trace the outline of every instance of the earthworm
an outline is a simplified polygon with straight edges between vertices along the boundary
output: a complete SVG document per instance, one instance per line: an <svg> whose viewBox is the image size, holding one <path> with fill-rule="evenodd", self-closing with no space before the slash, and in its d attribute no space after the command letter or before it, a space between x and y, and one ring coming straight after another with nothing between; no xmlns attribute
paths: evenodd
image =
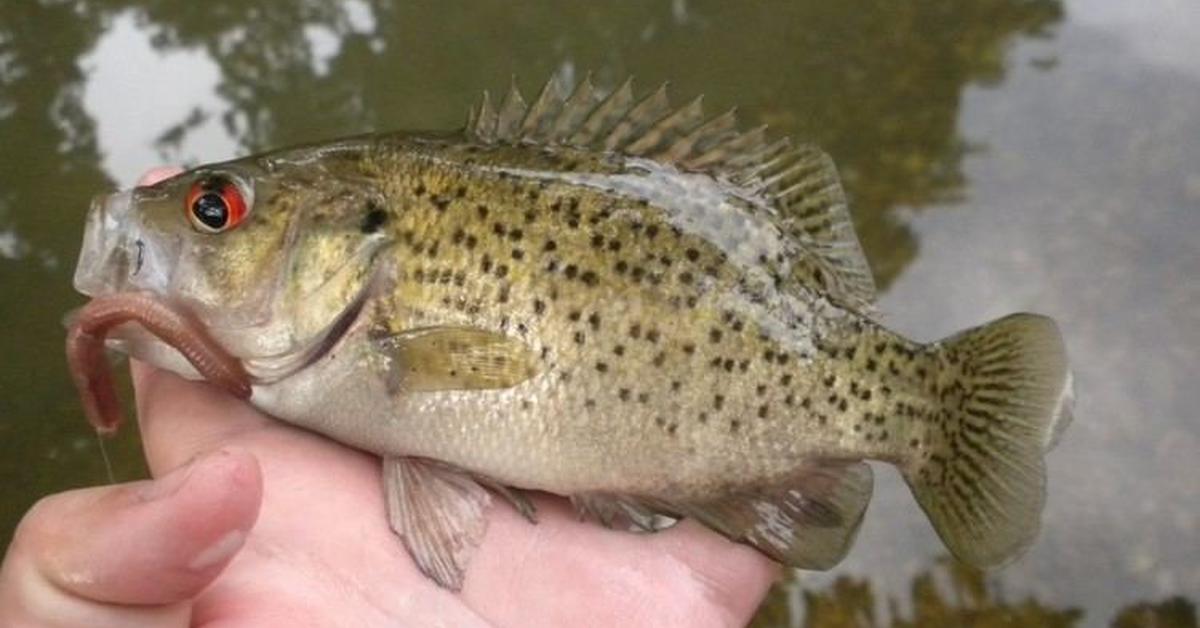
<svg viewBox="0 0 1200 628"><path fill-rule="evenodd" d="M121 412L113 381L105 355L105 337L111 329L124 323L135 322L180 353L208 381L243 399L251 396L250 378L239 360L228 353L208 334L201 323L188 312L148 293L122 293L95 298L82 308L68 332L66 350L69 369L82 401L87 418L100 434L114 434L120 422Z"/></svg>

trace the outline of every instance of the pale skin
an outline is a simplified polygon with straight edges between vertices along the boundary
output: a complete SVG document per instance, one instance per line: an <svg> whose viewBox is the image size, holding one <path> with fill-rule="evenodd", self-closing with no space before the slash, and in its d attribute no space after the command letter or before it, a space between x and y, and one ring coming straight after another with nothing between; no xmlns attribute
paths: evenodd
<svg viewBox="0 0 1200 628"><path fill-rule="evenodd" d="M738 626L747 623L778 573L778 567L751 548L736 544L687 520L657 535L635 534L579 520L563 498L534 494L539 524L531 525L500 499L492 500L487 534L469 564L461 593L442 590L417 570L386 522L377 458L275 420L215 388L134 363L134 378L140 427L153 480L75 490L42 499L22 520L0 570L0 625L90 627L500 625ZM159 168L142 181L149 184L176 172Z"/></svg>

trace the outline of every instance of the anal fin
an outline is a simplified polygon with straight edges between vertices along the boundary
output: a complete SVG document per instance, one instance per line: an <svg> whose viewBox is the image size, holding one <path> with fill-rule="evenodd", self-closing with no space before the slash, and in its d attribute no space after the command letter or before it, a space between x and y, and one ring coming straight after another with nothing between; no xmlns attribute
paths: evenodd
<svg viewBox="0 0 1200 628"><path fill-rule="evenodd" d="M745 541L778 562L794 568L824 570L834 567L847 553L860 525L872 491L873 475L870 466L862 462L819 462L807 466L784 485L750 491L721 500L691 506L686 513L734 540Z"/></svg>
<svg viewBox="0 0 1200 628"><path fill-rule="evenodd" d="M591 494L573 496L572 501L582 514L591 515L607 526L624 519L642 530L655 531L664 528L663 518L689 517L735 541L747 543L778 562L795 568L824 570L835 566L847 553L860 525L872 491L873 479L871 468L864 462L819 461L807 464L785 482L778 485L741 489L707 501L677 501L656 497Z"/></svg>
<svg viewBox="0 0 1200 628"><path fill-rule="evenodd" d="M472 478L462 472L440 464L413 458L384 458L383 463L383 477L388 516L393 531L400 536L414 561L421 571L444 587L454 590L461 589L465 568L475 547L481 542L487 527L486 511L490 503L490 494Z"/></svg>
<svg viewBox="0 0 1200 628"><path fill-rule="evenodd" d="M676 523L678 517L667 513L670 507L661 505L655 500L645 500L634 497L596 492L574 495L569 498L581 518L592 518L609 529L623 525L639 531L654 532L667 528Z"/></svg>

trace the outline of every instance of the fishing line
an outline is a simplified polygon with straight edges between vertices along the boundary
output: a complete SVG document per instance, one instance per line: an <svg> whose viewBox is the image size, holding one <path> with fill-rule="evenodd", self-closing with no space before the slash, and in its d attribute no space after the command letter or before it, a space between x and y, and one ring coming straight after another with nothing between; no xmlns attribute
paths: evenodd
<svg viewBox="0 0 1200 628"><path fill-rule="evenodd" d="M115 485L116 483L113 468L107 450L104 438L97 429L95 433L106 472L109 485Z"/></svg>

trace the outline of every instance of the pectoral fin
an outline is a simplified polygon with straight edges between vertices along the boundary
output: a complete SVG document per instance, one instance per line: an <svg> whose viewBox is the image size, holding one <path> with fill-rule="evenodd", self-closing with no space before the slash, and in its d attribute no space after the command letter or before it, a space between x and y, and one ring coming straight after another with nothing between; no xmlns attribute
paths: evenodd
<svg viewBox="0 0 1200 628"><path fill-rule="evenodd" d="M475 547L481 542L487 527L486 511L490 503L490 494L468 475L443 465L413 458L384 458L383 475L388 516L393 531L400 536L413 559L421 571L444 587L454 590L461 589L465 568Z"/></svg>
<svg viewBox="0 0 1200 628"><path fill-rule="evenodd" d="M536 357L524 342L496 332L468 327L453 327L447 326L416 329L376 339L377 346L390 357L389 387L395 392L431 392L453 390L478 390L510 388L537 374Z"/></svg>

